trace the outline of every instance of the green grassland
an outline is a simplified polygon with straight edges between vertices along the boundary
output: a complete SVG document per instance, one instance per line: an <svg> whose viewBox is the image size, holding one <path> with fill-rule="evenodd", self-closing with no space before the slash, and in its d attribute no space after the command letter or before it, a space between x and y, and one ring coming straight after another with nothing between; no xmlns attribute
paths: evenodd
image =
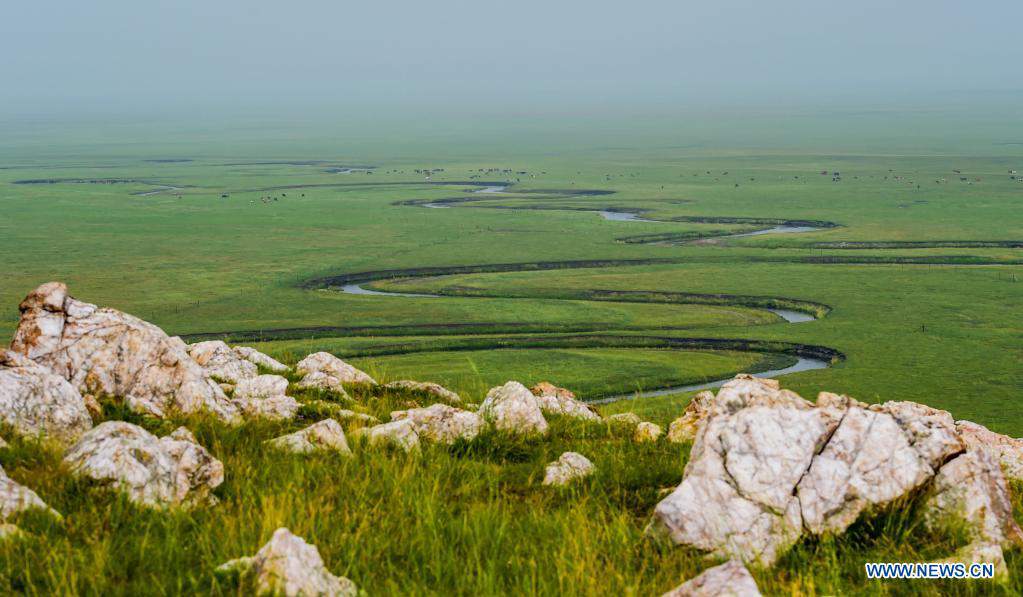
<svg viewBox="0 0 1023 597"><path fill-rule="evenodd" d="M0 145L0 337L8 338L18 324L17 302L40 282L62 279L79 299L122 309L191 339L218 337L251 344L290 363L315 350L329 350L387 380L406 378L443 382L478 403L488 387L513 378L529 383L548 378L585 398L699 382L792 362L783 346L823 346L840 354L828 368L788 375L783 384L811 398L820 390L839 391L869 402L913 399L1016 436L1023 435L1023 270L1023 184L1008 172L1023 169L1023 146L996 144L1023 134L979 116L948 120L883 114L863 133L854 118L836 129L825 116L791 116L774 124L742 129L756 119L737 118L720 131L710 124L663 127L641 119L610 132L606 123L567 132L549 123L454 125L443 137L419 135L424 125L342 137L316 132L313 123L296 131L237 128L218 135L184 126L152 140L147 132L70 127L43 143L27 130L13 130ZM0 459L10 476L34 488L70 522L23 521L38 538L0 549L4 590L118 594L237 593L237 582L211 576L215 564L254 551L277 526L285 525L319 546L329 566L371 592L453 594L649 594L665 591L708 565L696 553L647 545L641 533L661 489L679 483L687 446L634 444L616 429L557 421L547 442L490 435L451 450L430 447L417 459L356 449L354 459L284 457L261 450L260 441L315 419L286 424L251 424L233 431L202 420L188 422L228 470L220 507L191 513L153 514L68 478L54 450L17 441ZM863 560L912 561L945 556L955 546L920 529L909 503L864 521L844 538L802 544L774 571L754 570L762 590L773 594L900 593L987 593L990 584L866 583ZM597 464L598 476L572 491L550 492L537 485L544 465L567 448L585 453ZM678 415L689 399L683 394L601 405L603 413L631 410L663 425ZM810 220L836 224L817 231L724 239L707 237L765 227L763 220ZM358 278L371 289L443 295L417 298L344 294L324 279L394 269ZM690 339L751 342L768 350L668 350L663 343ZM408 397L356 395L359 405L383 418ZM786 323L765 306L803 309L819 316L814 322ZM656 222L607 221L593 211L637 211ZM1008 553L1013 581L998 591L1020 594L1018 552ZM483 182L512 183L507 194L472 194ZM422 269L485 266L451 276ZM685 243L625 242L651 234ZM458 199L445 210L408 204ZM329 172L342 166L375 166L371 171Z"/></svg>

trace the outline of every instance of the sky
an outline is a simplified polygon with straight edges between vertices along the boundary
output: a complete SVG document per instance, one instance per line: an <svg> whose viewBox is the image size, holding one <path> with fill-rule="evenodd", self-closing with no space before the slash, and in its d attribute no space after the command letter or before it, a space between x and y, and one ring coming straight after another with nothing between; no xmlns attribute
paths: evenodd
<svg viewBox="0 0 1023 597"><path fill-rule="evenodd" d="M610 3L599 0L363 0L173 0L59 0L6 3L0 28L0 113L40 113L88 110L190 109L199 105L241 110L266 106L301 108L320 105L365 105L394 108L432 106L451 109L506 109L510 106L690 105L889 101L911 98L942 99L1018 92L1023 86L1023 3L1018 0L870 0L842 1L638 0Z"/></svg>

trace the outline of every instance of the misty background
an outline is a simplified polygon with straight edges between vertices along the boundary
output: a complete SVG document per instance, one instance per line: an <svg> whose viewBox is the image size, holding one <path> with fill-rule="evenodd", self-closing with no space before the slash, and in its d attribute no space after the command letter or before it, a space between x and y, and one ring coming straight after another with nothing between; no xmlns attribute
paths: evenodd
<svg viewBox="0 0 1023 597"><path fill-rule="evenodd" d="M783 1L779 2L644 0L634 2L441 0L433 2L378 0L372 2L229 0L59 2L9 2L0 21L0 122L9 144L31 142L52 123L186 121L197 130L225 122L297 123L315 134L321 124L454 134L461 124L497 117L548 132L550 123L572 123L580 129L627 118L626 130L658 132L665 122L691 122L731 111L739 120L812 108L820 124L804 127L811 132L835 120L877 115L871 126L883 135L893 122L909 127L914 120L891 116L893 110L934 116L928 127L954 113L962 133L997 135L1007 121L1017 127L1022 103L1023 3L1018 0ZM449 123L445 133L421 121L426 116ZM764 144L788 127L780 124L762 134Z"/></svg>

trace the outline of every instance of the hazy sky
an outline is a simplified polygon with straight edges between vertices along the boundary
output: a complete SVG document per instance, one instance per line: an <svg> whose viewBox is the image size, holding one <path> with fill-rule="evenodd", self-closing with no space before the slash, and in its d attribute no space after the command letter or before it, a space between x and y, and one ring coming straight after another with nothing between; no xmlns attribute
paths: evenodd
<svg viewBox="0 0 1023 597"><path fill-rule="evenodd" d="M994 92L1023 88L1023 3L1019 0L859 0L837 1L641 0L611 3L594 0L403 0L297 0L269 2L265 0L58 0L49 2L14 1L6 3L0 23L0 104L7 112L94 107L293 104L470 105L484 102L531 105L599 104L603 102L744 103L936 96L965 92Z"/></svg>

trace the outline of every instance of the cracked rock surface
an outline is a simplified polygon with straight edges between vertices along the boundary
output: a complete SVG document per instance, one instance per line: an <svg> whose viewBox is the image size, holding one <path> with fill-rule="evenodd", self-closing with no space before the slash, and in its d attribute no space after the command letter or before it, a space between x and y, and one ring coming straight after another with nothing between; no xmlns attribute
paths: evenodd
<svg viewBox="0 0 1023 597"><path fill-rule="evenodd" d="M226 421L237 421L238 412L222 390L187 352L187 346L178 337L170 337L158 327L126 313L79 301L69 296L64 283L50 282L37 287L20 304L21 317L10 348L68 380L81 394L103 395L123 398L128 406L135 412L161 417L175 411L187 414L205 410Z"/></svg>
<svg viewBox="0 0 1023 597"><path fill-rule="evenodd" d="M940 489L943 478L956 478L955 488L977 487L965 502L989 505L966 508L962 517L977 527L1007 528L1005 516L996 516L999 491L991 491L1001 473L975 458L963 459L966 445L949 413L911 402L893 402L868 406L844 396L821 392L816 405L780 387L777 381L742 375L723 385L716 397L704 396L698 408L704 415L689 417L689 422L702 417L681 485L657 505L650 531L668 536L671 540L719 555L769 566L804 534L841 533L866 510L884 506L934 481ZM938 493L949 503L964 503L951 497L950 488ZM988 518L971 513L983 510Z"/></svg>
<svg viewBox="0 0 1023 597"><path fill-rule="evenodd" d="M0 420L22 436L43 436L65 444L73 443L78 437L92 427L93 423L85 401L81 395L67 380L19 353L0 349Z"/></svg>
<svg viewBox="0 0 1023 597"><path fill-rule="evenodd" d="M71 447L63 459L74 475L83 476L125 491L131 500L144 505L156 507L190 506L216 501L210 492L224 481L223 464L196 442L194 436L183 426L167 436L158 438L139 426L119 421L108 421L97 426L82 436L78 443Z"/></svg>

